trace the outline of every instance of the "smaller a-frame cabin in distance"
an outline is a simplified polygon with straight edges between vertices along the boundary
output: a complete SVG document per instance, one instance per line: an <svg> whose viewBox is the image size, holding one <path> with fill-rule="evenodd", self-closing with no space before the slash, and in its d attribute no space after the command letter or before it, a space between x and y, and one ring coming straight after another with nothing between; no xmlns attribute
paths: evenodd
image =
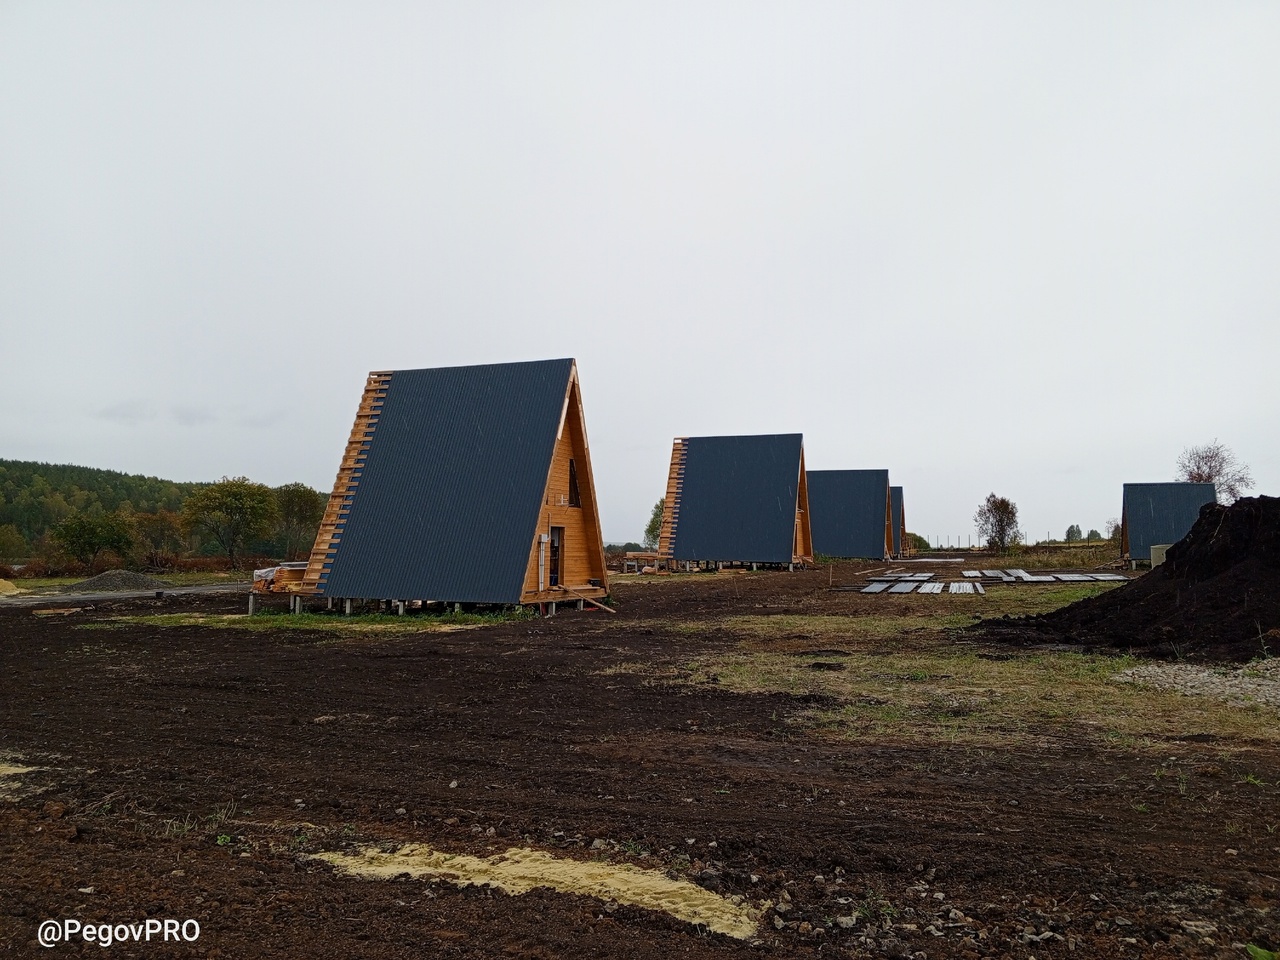
<svg viewBox="0 0 1280 960"><path fill-rule="evenodd" d="M892 555L896 558L908 557L911 553L911 547L907 539L907 529L905 523L903 486L890 486L891 506L892 544Z"/></svg>
<svg viewBox="0 0 1280 960"><path fill-rule="evenodd" d="M820 470L808 472L814 546L818 555L836 558L863 558L881 560L893 554L893 537L891 495L888 470Z"/></svg>
<svg viewBox="0 0 1280 960"><path fill-rule="evenodd" d="M1123 484L1121 532L1121 558L1132 561L1152 560L1151 547L1157 545L1172 545L1185 537L1198 518L1200 510L1205 504L1217 502L1215 483L1181 482Z"/></svg>
<svg viewBox="0 0 1280 960"><path fill-rule="evenodd" d="M813 563L813 550L802 434L676 438L673 444L658 553L669 568L678 564L735 564L793 566Z"/></svg>
<svg viewBox="0 0 1280 960"><path fill-rule="evenodd" d="M608 594L607 576L576 361L554 360L370 373L303 582L302 593L344 601L349 612L352 600L413 601L484 604L547 604L588 601Z"/></svg>

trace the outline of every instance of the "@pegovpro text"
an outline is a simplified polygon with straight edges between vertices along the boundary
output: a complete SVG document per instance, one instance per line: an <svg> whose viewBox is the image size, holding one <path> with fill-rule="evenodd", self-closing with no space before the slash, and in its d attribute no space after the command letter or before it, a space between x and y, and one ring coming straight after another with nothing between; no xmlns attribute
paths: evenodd
<svg viewBox="0 0 1280 960"><path fill-rule="evenodd" d="M86 943L108 948L117 944L160 942L194 943L200 937L200 925L196 920L152 919L128 923L95 923L70 918L61 920L44 920L38 928L38 941L44 947L54 947L64 943Z"/></svg>

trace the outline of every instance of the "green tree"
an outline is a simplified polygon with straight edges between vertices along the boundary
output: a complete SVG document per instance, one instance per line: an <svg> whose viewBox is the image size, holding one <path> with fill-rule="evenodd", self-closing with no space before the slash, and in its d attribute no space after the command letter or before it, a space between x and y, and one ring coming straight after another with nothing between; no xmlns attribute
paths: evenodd
<svg viewBox="0 0 1280 960"><path fill-rule="evenodd" d="M29 546L26 540L13 524L0 525L0 559L15 559L26 558L29 554Z"/></svg>
<svg viewBox="0 0 1280 960"><path fill-rule="evenodd" d="M1097 541L1102 539L1102 534L1095 528L1091 528L1086 535L1086 539L1089 541Z"/></svg>
<svg viewBox="0 0 1280 960"><path fill-rule="evenodd" d="M152 567L166 567L174 555L183 548L181 517L176 512L161 509L153 513L136 513L133 518L138 545L141 549L143 562Z"/></svg>
<svg viewBox="0 0 1280 960"><path fill-rule="evenodd" d="M644 544L646 549L652 551L658 547L661 534L661 529L665 507L665 497L656 502L652 510L651 515L644 532Z"/></svg>
<svg viewBox="0 0 1280 960"><path fill-rule="evenodd" d="M1071 524L1067 529L1065 535L1065 542L1070 543L1080 542L1083 538L1083 535L1080 526L1076 524Z"/></svg>
<svg viewBox="0 0 1280 960"><path fill-rule="evenodd" d="M906 540L912 554L927 551L931 549L929 542L924 536L914 533L906 532Z"/></svg>
<svg viewBox="0 0 1280 960"><path fill-rule="evenodd" d="M187 498L182 510L183 525L190 532L207 533L226 551L232 568L239 569L240 554L246 542L267 535L279 519L280 512L274 492L269 486L253 482L245 477L230 478L224 477L221 481L199 490Z"/></svg>
<svg viewBox="0 0 1280 960"><path fill-rule="evenodd" d="M124 555L133 547L133 536L128 519L117 513L96 515L74 514L63 521L52 531L52 538L64 552L88 566L91 570L99 554L108 549Z"/></svg>
<svg viewBox="0 0 1280 960"><path fill-rule="evenodd" d="M1002 553L1021 542L1021 535L1018 529L1018 513L1016 504L991 492L975 514L974 520L979 536L986 541L988 549Z"/></svg>
<svg viewBox="0 0 1280 960"><path fill-rule="evenodd" d="M293 559L305 552L309 554L316 537L328 499L325 495L303 483L295 482L275 488L275 494L279 509L280 534L283 541L286 558Z"/></svg>

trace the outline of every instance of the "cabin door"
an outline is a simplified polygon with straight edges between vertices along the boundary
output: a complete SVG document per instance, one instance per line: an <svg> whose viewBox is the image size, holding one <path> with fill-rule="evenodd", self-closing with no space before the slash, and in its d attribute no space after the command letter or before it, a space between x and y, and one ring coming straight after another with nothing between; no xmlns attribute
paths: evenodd
<svg viewBox="0 0 1280 960"><path fill-rule="evenodd" d="M563 550L564 534L564 528L552 526L550 530L549 557L549 586L554 587L560 585L561 567L561 558Z"/></svg>

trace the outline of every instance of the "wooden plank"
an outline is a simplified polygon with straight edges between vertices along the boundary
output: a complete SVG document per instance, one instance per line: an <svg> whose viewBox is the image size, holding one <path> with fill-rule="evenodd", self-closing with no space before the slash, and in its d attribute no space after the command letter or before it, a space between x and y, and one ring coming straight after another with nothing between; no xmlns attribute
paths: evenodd
<svg viewBox="0 0 1280 960"><path fill-rule="evenodd" d="M350 499L361 475L371 436L373 435L391 377L391 372L374 372L368 375L352 428L309 560L308 567L299 592L314 594L327 576L324 565L331 560L350 509Z"/></svg>
<svg viewBox="0 0 1280 960"><path fill-rule="evenodd" d="M687 438L677 437L673 441L667 486L664 496L664 511L660 529L658 553L664 558L671 559L673 555L675 538L677 533L684 472L687 455Z"/></svg>

